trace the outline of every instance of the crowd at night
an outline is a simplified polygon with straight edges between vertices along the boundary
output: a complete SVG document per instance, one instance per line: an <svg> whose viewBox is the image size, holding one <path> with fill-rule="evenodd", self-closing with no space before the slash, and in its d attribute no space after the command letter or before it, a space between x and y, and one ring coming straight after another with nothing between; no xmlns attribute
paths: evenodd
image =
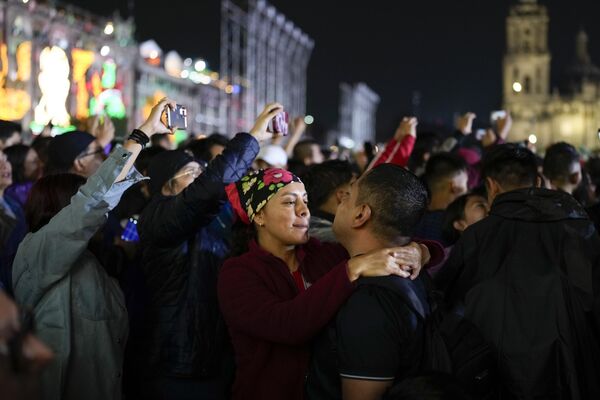
<svg viewBox="0 0 600 400"><path fill-rule="evenodd" d="M549 36L551 1L521 0L511 2L505 22L502 75L497 77L503 104L489 110L476 103L458 113L449 99L445 113L455 113L451 125L430 118L422 109L420 90L398 93L410 105L392 130L383 132L376 118L378 107L390 99L377 93L379 85L341 75L338 123L324 129L324 109L314 112L309 67L322 38L263 0L220 2L220 66L210 59L177 53L187 48L164 50L157 40L135 34L134 2L126 2L130 17L105 17L76 5L30 0L0 0L0 399L299 400L600 399L600 72L589 49L595 38L582 28L571 36L573 59L555 83Z"/></svg>

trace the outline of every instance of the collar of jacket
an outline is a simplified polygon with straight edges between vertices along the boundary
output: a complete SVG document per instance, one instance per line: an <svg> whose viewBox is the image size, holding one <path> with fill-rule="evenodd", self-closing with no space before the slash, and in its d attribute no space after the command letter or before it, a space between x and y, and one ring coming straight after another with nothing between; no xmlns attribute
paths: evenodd
<svg viewBox="0 0 600 400"><path fill-rule="evenodd" d="M493 203L490 211L490 215L494 215L509 219L520 220L534 222L544 222L557 221L571 219L588 219L588 215L580 204L570 195L564 192L540 188L525 188L504 193L497 196Z"/></svg>
<svg viewBox="0 0 600 400"><path fill-rule="evenodd" d="M258 244L256 240L252 240L249 245L249 252L258 257L266 261L273 260L277 260L285 264L283 260L275 256L264 249ZM303 245L297 245L296 248L296 255L300 266L305 258L305 250Z"/></svg>
<svg viewBox="0 0 600 400"><path fill-rule="evenodd" d="M267 263L280 266L279 270L284 274L288 282L297 290L297 288L292 276L286 263L281 258L277 257L260 247L256 240L252 240L249 245L249 253ZM306 253L304 246L300 245L296 247L296 255L298 262L298 267L306 280L308 277L304 267L304 260Z"/></svg>

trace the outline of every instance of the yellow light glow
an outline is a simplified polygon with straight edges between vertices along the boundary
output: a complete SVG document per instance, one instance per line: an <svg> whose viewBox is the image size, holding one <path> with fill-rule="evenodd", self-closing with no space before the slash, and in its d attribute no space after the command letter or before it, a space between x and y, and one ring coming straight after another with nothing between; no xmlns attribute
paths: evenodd
<svg viewBox="0 0 600 400"><path fill-rule="evenodd" d="M89 115L89 110L88 106L89 100L89 96L86 84L86 73L93 62L95 57L94 52L88 50L78 49L73 49L71 53L73 65L73 80L77 86L76 103L76 117L79 119L86 119Z"/></svg>
<svg viewBox="0 0 600 400"><path fill-rule="evenodd" d="M225 89L225 91L228 95L229 94L233 93L233 86L231 85L227 85Z"/></svg>
<svg viewBox="0 0 600 400"><path fill-rule="evenodd" d="M141 120L143 121L147 119L150 114L152 109L159 101L168 96L163 92L159 90L155 91L153 95L147 97L144 105L142 108L141 113L142 111Z"/></svg>
<svg viewBox="0 0 600 400"><path fill-rule="evenodd" d="M31 50L32 46L31 41L23 41L17 48L16 54L17 64L17 80L24 82L29 81L31 74Z"/></svg>
<svg viewBox="0 0 600 400"><path fill-rule="evenodd" d="M111 35L114 31L114 27L112 23L113 22L108 22L105 27L104 32L107 35Z"/></svg>
<svg viewBox="0 0 600 400"><path fill-rule="evenodd" d="M518 82L514 82L512 86L514 92L519 93L522 91L522 85Z"/></svg>
<svg viewBox="0 0 600 400"><path fill-rule="evenodd" d="M98 72L94 72L91 78L91 82L92 92L93 96L95 97L99 96L102 92L103 90L101 80L101 78Z"/></svg>
<svg viewBox="0 0 600 400"><path fill-rule="evenodd" d="M7 87L6 83L6 79L8 71L8 65L7 46L4 44L0 44L0 61L1 65L0 74L0 119L9 120L19 120L23 118L29 110L31 106L31 100L29 95L26 91L19 89Z"/></svg>
<svg viewBox="0 0 600 400"><path fill-rule="evenodd" d="M70 86L69 75L70 71L69 62L66 54L60 47L54 46L44 48L40 54L39 63L41 72L38 76L38 82L42 95L40 100L34 111L34 118L35 122L42 125L46 125L50 122L56 126L66 126L70 125L70 117L66 109L66 102L69 92Z"/></svg>

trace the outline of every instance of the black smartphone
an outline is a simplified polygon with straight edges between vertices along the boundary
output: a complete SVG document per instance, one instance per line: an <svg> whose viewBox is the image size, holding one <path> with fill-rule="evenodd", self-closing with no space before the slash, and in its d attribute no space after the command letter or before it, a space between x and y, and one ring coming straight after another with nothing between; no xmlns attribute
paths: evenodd
<svg viewBox="0 0 600 400"><path fill-rule="evenodd" d="M172 130L173 129L187 129L187 110L184 106L177 104L175 108L167 107L167 127Z"/></svg>

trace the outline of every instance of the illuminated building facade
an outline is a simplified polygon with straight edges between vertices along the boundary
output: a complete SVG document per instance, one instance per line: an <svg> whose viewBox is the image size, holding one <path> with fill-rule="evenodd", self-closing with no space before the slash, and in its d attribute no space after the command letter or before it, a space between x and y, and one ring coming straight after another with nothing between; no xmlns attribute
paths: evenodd
<svg viewBox="0 0 600 400"><path fill-rule="evenodd" d="M548 31L549 19L546 7L538 4L536 0L522 0L512 6L506 22L507 47L504 59L503 72L503 88L504 108L510 110L513 118L512 140L529 140L537 143L539 149L543 149L555 142L566 141L574 145L589 148L596 148L600 143L597 133L600 126L600 69L593 64L588 52L588 38L584 32L580 31L575 41L575 54L574 61L566 71L563 84L559 87L551 90L550 79L550 65L551 57L548 46Z"/></svg>
<svg viewBox="0 0 600 400"><path fill-rule="evenodd" d="M133 38L134 27L132 21L102 18L75 7L59 7L20 0L0 1L0 119L18 121L38 134L49 123L55 127L54 133L70 130L89 117L98 114L111 116L117 128L117 134L124 134L140 124L149 113L151 106L164 96L174 98L188 108L188 133L207 134L224 131L225 125L221 113L224 108L221 103L229 100L224 94L233 93L233 87L220 79L218 72L210 71L203 60L183 60L176 52L168 52L165 56L154 41L137 44Z"/></svg>
<svg viewBox="0 0 600 400"><path fill-rule="evenodd" d="M0 3L0 119L20 121L35 132L41 131L48 124L65 129L72 128L78 121L99 113L106 114L117 120L124 120L133 110L134 69L137 50L132 36L133 28L131 22L117 19L113 21L97 17L75 7L54 7L44 4L10 0Z"/></svg>

